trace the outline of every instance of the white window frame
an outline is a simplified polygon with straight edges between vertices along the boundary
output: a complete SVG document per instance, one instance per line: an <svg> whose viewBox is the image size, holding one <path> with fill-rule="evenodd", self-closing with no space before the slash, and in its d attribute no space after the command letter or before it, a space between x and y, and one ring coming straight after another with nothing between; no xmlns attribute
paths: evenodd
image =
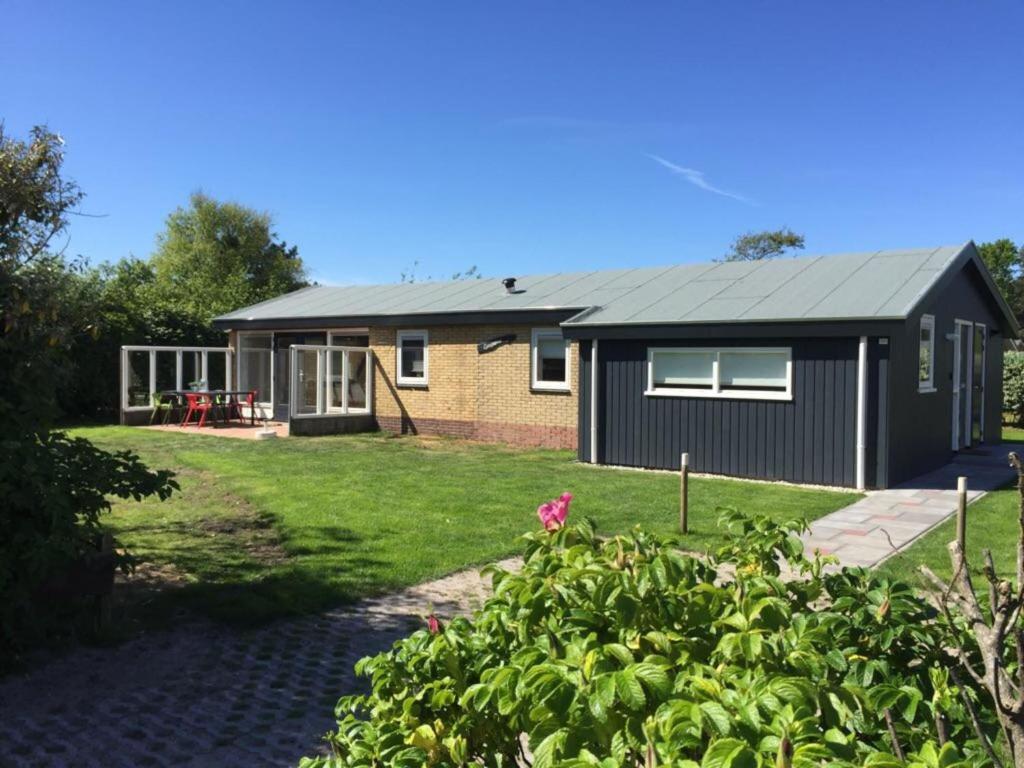
<svg viewBox="0 0 1024 768"><path fill-rule="evenodd" d="M289 349L291 378L289 411L290 419L300 419L355 415L368 415L373 413L373 350L368 347L356 347L336 345L292 345ZM332 373L331 354L342 352L342 381L347 381L350 352L362 353L366 355L366 365L364 387L366 404L362 408L349 406L347 387L342 387L342 397L340 406L331 406L327 389ZM298 354L303 351L315 352L317 361L315 374L316 388L316 401L313 412L300 412L298 397L299 388L298 365Z"/></svg>
<svg viewBox="0 0 1024 768"><path fill-rule="evenodd" d="M369 327L356 327L352 328L337 328L326 331L327 346L345 346L335 343L334 336L344 337L345 336L369 336Z"/></svg>
<svg viewBox="0 0 1024 768"><path fill-rule="evenodd" d="M933 393L937 391L935 384L935 371L936 331L934 315L926 314L921 316L918 332L917 347L918 393ZM921 333L925 327L930 328L929 359L929 378L923 382L920 378L920 355Z"/></svg>
<svg viewBox="0 0 1024 768"><path fill-rule="evenodd" d="M731 399L781 401L792 401L793 394L792 347L701 347L649 347L647 357L647 381L646 396L661 396L718 399ZM737 389L722 390L720 383L720 358L722 353L779 354L786 354L786 387L784 391L743 390ZM711 389L691 388L660 388L655 387L654 365L655 357L660 353L691 353L714 354Z"/></svg>
<svg viewBox="0 0 1024 768"><path fill-rule="evenodd" d="M566 392L571 390L571 341L564 338L561 330L557 328L536 328L531 331L530 357L531 361L531 389L537 390ZM539 380L538 376L540 369L539 348L539 341L545 338L555 338L564 342L565 356L565 381L558 382Z"/></svg>
<svg viewBox="0 0 1024 768"><path fill-rule="evenodd" d="M427 330L401 330L397 332L396 351L396 381L398 385L408 387L417 387L424 388L428 387L429 375L429 334ZM402 375L402 353L405 340L411 338L419 338L423 338L423 377L406 377Z"/></svg>

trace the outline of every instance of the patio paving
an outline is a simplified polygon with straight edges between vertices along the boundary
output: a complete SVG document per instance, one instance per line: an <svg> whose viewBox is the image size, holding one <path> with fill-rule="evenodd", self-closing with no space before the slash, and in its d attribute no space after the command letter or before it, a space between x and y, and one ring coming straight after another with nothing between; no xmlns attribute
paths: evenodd
<svg viewBox="0 0 1024 768"><path fill-rule="evenodd" d="M232 422L229 426L209 423L200 428L194 422L183 427L176 423L148 425L140 428L155 430L173 432L181 434L198 434L247 439L257 439L259 432L263 430L262 421L254 425ZM278 438L289 436L289 424L282 422L268 422L267 427L273 430Z"/></svg>
<svg viewBox="0 0 1024 768"><path fill-rule="evenodd" d="M196 620L174 630L145 635L114 648L79 648L34 664L28 672L0 679L0 767L44 766L62 768L161 766L223 767L294 766L301 757L323 751L322 735L335 728L333 710L339 696L362 689L363 681L352 674L357 659L384 650L413 628L424 626L424 618L431 610L442 617L468 613L483 602L490 586L473 569L320 615L280 621L257 630L239 631ZM512 559L501 564L513 569L520 562Z"/></svg>
<svg viewBox="0 0 1024 768"><path fill-rule="evenodd" d="M903 549L936 526L955 515L958 503L957 478L962 475L968 477L968 504L972 503L989 491L1003 486L1015 478L1015 471L1008 466L1007 454L1012 451L1024 454L1024 444L1005 443L997 446L959 454L948 465L891 489L867 492L864 498L849 506L818 519L810 524L810 531L803 537L807 547L838 557L841 566L857 566L874 567L898 551Z"/></svg>

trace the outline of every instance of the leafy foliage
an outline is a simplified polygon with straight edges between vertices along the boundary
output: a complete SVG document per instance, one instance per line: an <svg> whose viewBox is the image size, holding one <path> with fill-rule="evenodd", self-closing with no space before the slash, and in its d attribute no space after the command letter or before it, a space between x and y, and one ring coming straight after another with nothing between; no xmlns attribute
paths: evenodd
<svg viewBox="0 0 1024 768"><path fill-rule="evenodd" d="M83 196L75 185L60 178L63 140L43 128L35 128L27 144L0 134L0 365L0 425L0 582L0 667L8 663L19 645L39 635L53 617L53 607L38 596L39 585L96 547L100 514L108 508L107 495L130 496L167 495L175 485L167 472L149 472L131 452L112 454L53 430L58 390L68 382L67 348L75 339L95 333L91 320L64 302L81 274L49 251L51 240L65 230L69 213Z"/></svg>
<svg viewBox="0 0 1024 768"><path fill-rule="evenodd" d="M1002 238L994 241L977 245L979 254L991 273L993 278L1015 315L1021 316L1024 312L1024 246L1018 247L1012 239Z"/></svg>
<svg viewBox="0 0 1024 768"><path fill-rule="evenodd" d="M535 768L576 768L667 765L709 768L778 766L952 766L984 763L985 758L962 710L962 696L975 697L975 690L958 690L947 677L942 631L931 608L906 585L874 577L861 568L825 575L823 559L806 560L798 536L804 523L779 524L726 511L721 520L737 537L706 560L682 554L675 541L634 530L631 535L600 540L590 522L526 536L526 563L519 574L492 569L496 593L471 620L456 618L446 627L418 631L383 654L360 661L356 671L370 679L370 694L343 697L337 705L338 731L328 736L332 756L304 760L305 767L531 765ZM779 556L795 575L780 577Z"/></svg>
<svg viewBox="0 0 1024 768"><path fill-rule="evenodd" d="M279 240L273 231L270 215L233 202L221 202L201 193L191 195L188 207L175 209L167 218L165 231L159 235L157 249L151 260L156 293L164 302L205 323L220 314L301 288L307 284L304 268L296 247Z"/></svg>
<svg viewBox="0 0 1024 768"><path fill-rule="evenodd" d="M1016 424L1024 424L1024 352L1008 351L1004 353L1003 368L1003 412L1012 415Z"/></svg>
<svg viewBox="0 0 1024 768"><path fill-rule="evenodd" d="M737 237L732 244L729 253L724 257L723 261L755 261L778 257L791 250L803 249L805 243L804 236L785 227L779 230L745 233Z"/></svg>

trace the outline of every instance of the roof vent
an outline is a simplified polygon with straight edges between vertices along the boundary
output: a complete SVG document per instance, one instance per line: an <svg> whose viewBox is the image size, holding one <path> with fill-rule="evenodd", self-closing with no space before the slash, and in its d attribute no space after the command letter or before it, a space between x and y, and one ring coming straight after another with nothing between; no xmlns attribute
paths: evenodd
<svg viewBox="0 0 1024 768"><path fill-rule="evenodd" d="M502 283L507 293L512 294L517 293L516 288L516 277L507 277L502 280Z"/></svg>

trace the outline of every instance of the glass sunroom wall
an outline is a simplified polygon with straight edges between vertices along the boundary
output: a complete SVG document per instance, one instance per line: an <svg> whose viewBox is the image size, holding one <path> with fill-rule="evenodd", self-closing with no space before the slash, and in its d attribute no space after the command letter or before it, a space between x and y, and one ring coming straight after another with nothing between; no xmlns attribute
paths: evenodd
<svg viewBox="0 0 1024 768"><path fill-rule="evenodd" d="M221 390L228 389L227 353L215 352L207 352L207 379L210 390Z"/></svg>
<svg viewBox="0 0 1024 768"><path fill-rule="evenodd" d="M243 334L239 336L238 346L239 350L239 380L236 384L240 390L256 391L256 401L262 403L270 403L272 398L271 388L273 360L273 338L271 333L264 334Z"/></svg>
<svg viewBox="0 0 1024 768"><path fill-rule="evenodd" d="M327 349L327 356L329 373L325 372L326 382L326 402L328 410L335 411L341 411L344 406L344 369L345 351L338 349Z"/></svg>
<svg viewBox="0 0 1024 768"><path fill-rule="evenodd" d="M154 388L155 393L160 393L165 391L177 389L177 364L178 356L176 350L158 350L154 352L156 363L155 371L156 377Z"/></svg>
<svg viewBox="0 0 1024 768"><path fill-rule="evenodd" d="M349 410L365 410L367 406L368 383L369 367L368 353L364 351L348 350L347 355L347 374L346 378L347 402Z"/></svg>
<svg viewBox="0 0 1024 768"><path fill-rule="evenodd" d="M318 414L318 409L319 361L319 352L314 349L296 349L293 387L294 408L297 414Z"/></svg>
<svg viewBox="0 0 1024 768"><path fill-rule="evenodd" d="M128 407L147 407L151 405L150 396L150 355L148 351L132 350L127 353L126 368L126 403Z"/></svg>
<svg viewBox="0 0 1024 768"><path fill-rule="evenodd" d="M182 360L181 383L183 389L200 389L203 377L202 372L202 353L194 351L182 351Z"/></svg>

